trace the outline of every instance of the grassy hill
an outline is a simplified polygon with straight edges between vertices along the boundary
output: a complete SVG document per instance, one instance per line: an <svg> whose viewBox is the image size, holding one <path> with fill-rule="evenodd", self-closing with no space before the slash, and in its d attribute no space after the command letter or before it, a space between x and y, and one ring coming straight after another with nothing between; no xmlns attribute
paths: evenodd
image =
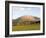
<svg viewBox="0 0 46 38"><path fill-rule="evenodd" d="M12 22L13 26L12 24L12 31L18 31L29 30L40 30L40 18L32 16L23 16L16 19L13 19Z"/></svg>

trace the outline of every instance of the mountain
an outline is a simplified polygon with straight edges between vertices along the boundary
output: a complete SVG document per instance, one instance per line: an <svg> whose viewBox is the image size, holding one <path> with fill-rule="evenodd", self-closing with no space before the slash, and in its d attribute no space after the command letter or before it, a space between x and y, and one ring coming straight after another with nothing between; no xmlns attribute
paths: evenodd
<svg viewBox="0 0 46 38"><path fill-rule="evenodd" d="M11 20L14 21L12 23L14 24L26 22L26 23L31 22L39 22L40 20L40 18L32 16L22 16L16 19Z"/></svg>
<svg viewBox="0 0 46 38"><path fill-rule="evenodd" d="M40 18L32 16L24 16L20 17L22 19L20 20L27 21L39 21L40 19Z"/></svg>

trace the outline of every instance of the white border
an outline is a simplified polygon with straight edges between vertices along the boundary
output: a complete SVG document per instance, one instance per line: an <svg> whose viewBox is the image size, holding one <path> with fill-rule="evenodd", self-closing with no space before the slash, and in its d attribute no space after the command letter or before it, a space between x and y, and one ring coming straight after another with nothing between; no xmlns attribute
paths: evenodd
<svg viewBox="0 0 46 38"><path fill-rule="evenodd" d="M14 35L19 34L27 34L38 33L43 33L43 18L42 20L43 16L43 6L41 5L28 5L24 4L26 5L22 4L11 4L13 3L9 4L9 33L12 35L16 34ZM12 32L12 6L16 6L27 7L40 7L41 11L40 9L41 13L41 17L40 19L41 23L40 26L40 30L36 30L28 31L16 31Z"/></svg>

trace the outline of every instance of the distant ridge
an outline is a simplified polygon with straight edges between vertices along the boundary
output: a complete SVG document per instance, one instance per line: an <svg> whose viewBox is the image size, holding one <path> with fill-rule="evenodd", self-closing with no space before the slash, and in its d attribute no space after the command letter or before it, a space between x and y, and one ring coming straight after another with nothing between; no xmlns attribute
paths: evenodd
<svg viewBox="0 0 46 38"><path fill-rule="evenodd" d="M19 22L20 20L23 21L40 21L40 18L32 16L22 16L16 19L13 19L13 21Z"/></svg>
<svg viewBox="0 0 46 38"><path fill-rule="evenodd" d="M31 22L40 22L40 18L32 16L22 16L16 19L13 19L12 22L14 24L21 23L28 22L26 23Z"/></svg>

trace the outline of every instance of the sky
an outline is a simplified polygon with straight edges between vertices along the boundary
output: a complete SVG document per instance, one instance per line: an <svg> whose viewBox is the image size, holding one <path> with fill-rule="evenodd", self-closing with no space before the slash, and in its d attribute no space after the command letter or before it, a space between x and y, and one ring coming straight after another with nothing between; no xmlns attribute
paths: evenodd
<svg viewBox="0 0 46 38"><path fill-rule="evenodd" d="M13 6L12 9L12 19L17 19L19 17L26 15L39 17L40 19L40 7L19 7Z"/></svg>

